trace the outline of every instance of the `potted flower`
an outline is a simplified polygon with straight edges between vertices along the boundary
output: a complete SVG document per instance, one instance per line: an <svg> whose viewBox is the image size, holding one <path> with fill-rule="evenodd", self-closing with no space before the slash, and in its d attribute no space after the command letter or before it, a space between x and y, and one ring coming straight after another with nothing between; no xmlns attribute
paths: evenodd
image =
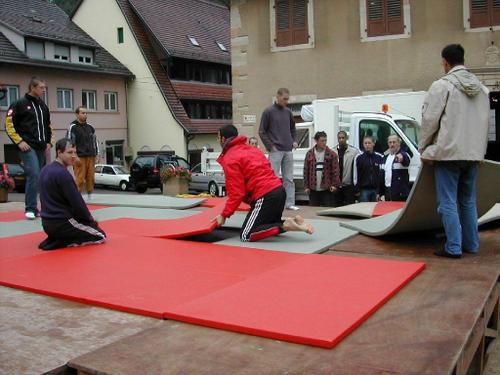
<svg viewBox="0 0 500 375"><path fill-rule="evenodd" d="M8 198L8 192L13 191L14 187L15 189L15 184L14 180L10 177L6 171L2 173L0 170L0 203L2 203L7 202Z"/></svg>
<svg viewBox="0 0 500 375"><path fill-rule="evenodd" d="M191 173L188 169L181 167L168 164L162 167L160 171L160 179L163 185L163 194L173 196L180 194L185 194L188 192L189 184L191 180Z"/></svg>

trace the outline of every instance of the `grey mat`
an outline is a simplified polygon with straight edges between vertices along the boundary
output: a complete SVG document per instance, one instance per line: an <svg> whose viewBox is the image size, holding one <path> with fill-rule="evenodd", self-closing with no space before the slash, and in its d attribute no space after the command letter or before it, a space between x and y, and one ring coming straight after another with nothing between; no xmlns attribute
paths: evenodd
<svg viewBox="0 0 500 375"><path fill-rule="evenodd" d="M91 199L89 201L85 196L85 201L89 204L130 207L153 208L161 208L184 209L192 208L197 206L206 200L206 198L179 198L160 195L152 195L112 194L93 194Z"/></svg>
<svg viewBox="0 0 500 375"><path fill-rule="evenodd" d="M353 216L367 218L371 218L377 202L362 202L344 206L326 209L317 212L317 215L322 216Z"/></svg>
<svg viewBox="0 0 500 375"><path fill-rule="evenodd" d="M320 253L325 251L330 247L357 234L359 232L339 226L339 222L326 220L305 220L314 226L315 232L311 235L300 232L288 232L262 240L255 242L241 242L239 236L216 242L217 244L279 251L308 254L313 253Z"/></svg>
<svg viewBox="0 0 500 375"><path fill-rule="evenodd" d="M479 226L496 220L500 220L500 203L498 203L493 207L489 210L489 211L479 218L478 222Z"/></svg>
<svg viewBox="0 0 500 375"><path fill-rule="evenodd" d="M375 218L350 222L342 222L341 225L350 229L357 230L362 233L371 236L379 236L399 233L438 229L442 228L441 219L437 212L436 196L434 180L434 171L432 166L423 165L418 175L404 209L385 215ZM491 161L486 161L480 164L478 178L476 186L477 190L477 197L478 217L480 217L490 210L500 199L500 191L497 186L500 186L500 163Z"/></svg>
<svg viewBox="0 0 500 375"><path fill-rule="evenodd" d="M161 209L126 207L110 207L106 208L98 209L91 212L94 218L98 221L103 221L127 217L131 218L146 219L172 219L189 216L200 212L201 211L189 210ZM38 232L43 230L40 219L32 220L33 221L23 220L8 222L2 222L0 225L0 238L8 237L32 233Z"/></svg>

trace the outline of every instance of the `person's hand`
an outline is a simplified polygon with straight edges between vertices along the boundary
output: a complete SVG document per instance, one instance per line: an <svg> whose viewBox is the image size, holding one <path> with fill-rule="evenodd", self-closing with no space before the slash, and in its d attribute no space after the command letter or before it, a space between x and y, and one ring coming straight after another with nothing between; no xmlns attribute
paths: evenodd
<svg viewBox="0 0 500 375"><path fill-rule="evenodd" d="M296 149L298 147L298 143L297 142L293 142L293 146L292 144L293 149Z"/></svg>
<svg viewBox="0 0 500 375"><path fill-rule="evenodd" d="M217 223L217 227L222 227L220 226L224 225L225 221L226 221L225 216L224 218L221 214L217 215L216 219L215 219Z"/></svg>
<svg viewBox="0 0 500 375"><path fill-rule="evenodd" d="M310 189L304 189L305 194L309 195L310 193Z"/></svg>
<svg viewBox="0 0 500 375"><path fill-rule="evenodd" d="M396 162L397 162L401 163L403 160L403 155L400 153L398 153L395 157Z"/></svg>
<svg viewBox="0 0 500 375"><path fill-rule="evenodd" d="M378 201L385 201L385 196L381 195L383 196L379 196L378 198Z"/></svg>
<svg viewBox="0 0 500 375"><path fill-rule="evenodd" d="M431 165L433 164L433 160L429 159L427 159L421 158L422 165L423 164L427 165Z"/></svg>
<svg viewBox="0 0 500 375"><path fill-rule="evenodd" d="M353 194L357 197L361 196L360 195L360 192L356 192Z"/></svg>
<svg viewBox="0 0 500 375"><path fill-rule="evenodd" d="M52 147L53 146L49 143L47 143L46 147L46 151L49 151Z"/></svg>
<svg viewBox="0 0 500 375"><path fill-rule="evenodd" d="M329 192L334 192L338 189L334 186L331 186L329 190L331 191Z"/></svg>
<svg viewBox="0 0 500 375"><path fill-rule="evenodd" d="M19 149L23 152L27 152L31 150L31 147L24 141L22 141L17 145Z"/></svg>
<svg viewBox="0 0 500 375"><path fill-rule="evenodd" d="M277 152L278 150L275 145L272 145L270 152Z"/></svg>

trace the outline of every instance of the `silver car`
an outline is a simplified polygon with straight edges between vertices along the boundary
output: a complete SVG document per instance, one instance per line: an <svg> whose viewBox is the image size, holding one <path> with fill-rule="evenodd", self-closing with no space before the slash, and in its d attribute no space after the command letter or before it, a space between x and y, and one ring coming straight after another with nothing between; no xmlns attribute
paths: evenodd
<svg viewBox="0 0 500 375"><path fill-rule="evenodd" d="M201 164L196 164L191 170L192 175L192 179L189 185L189 190L193 192L207 192L213 196L225 196L225 177L223 173L203 173L201 170Z"/></svg>

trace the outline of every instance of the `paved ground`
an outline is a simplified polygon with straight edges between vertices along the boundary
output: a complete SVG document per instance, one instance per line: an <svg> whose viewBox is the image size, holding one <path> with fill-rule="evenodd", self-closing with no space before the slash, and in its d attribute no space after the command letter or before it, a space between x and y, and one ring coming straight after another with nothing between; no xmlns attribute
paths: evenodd
<svg viewBox="0 0 500 375"><path fill-rule="evenodd" d="M0 374L38 374L55 368L72 359L106 345L128 337L127 343L134 342L144 332L160 332L185 325L169 321L159 321L155 319L89 306L8 288L0 287L0 329L2 334L0 338ZM231 336L232 344L242 342L255 344L255 361L263 355L262 348L276 346L272 353L286 354L287 350L279 352L284 346L272 340L268 340L198 327L192 327L182 330L190 341L185 349L175 359L181 361L189 361L186 356L192 346L196 347L194 340L201 343L211 338L219 340ZM500 345L498 341L491 347L489 363L484 375L497 375L500 367ZM0 204L0 212L23 208L24 195L11 193L8 203ZM313 349L302 352L301 345L292 345L299 362L310 361L310 353L317 350ZM316 208L303 207L300 212L305 218L321 219L315 215ZM126 350L112 353L114 360L120 362L128 357ZM124 192L108 190L101 190L96 192L123 194L137 194L133 192ZM233 353L243 350L243 347L233 345L226 349ZM148 194L161 194L158 189L149 191ZM495 229L493 233L500 236L500 229ZM383 322L373 321L372 326ZM193 364L199 371L204 372Z"/></svg>

